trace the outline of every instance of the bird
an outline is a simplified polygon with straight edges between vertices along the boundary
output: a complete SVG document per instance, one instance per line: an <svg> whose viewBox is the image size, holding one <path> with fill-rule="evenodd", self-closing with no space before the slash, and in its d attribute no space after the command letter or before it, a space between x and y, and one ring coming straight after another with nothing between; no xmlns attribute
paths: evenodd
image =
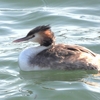
<svg viewBox="0 0 100 100"><path fill-rule="evenodd" d="M27 35L25 37L14 40L13 42L25 42L23 41L30 42L35 42L39 44L38 46L34 46L26 48L21 52L18 59L19 65L21 70L26 71L43 70L67 70L65 71L72 70L94 70L99 71L100 69L100 55L96 53L95 53L87 48L79 45L73 44L66 44L60 43L62 44L56 44L55 42L55 38L54 33L51 29L51 26L49 25L40 25L42 26L38 26L29 31Z"/></svg>

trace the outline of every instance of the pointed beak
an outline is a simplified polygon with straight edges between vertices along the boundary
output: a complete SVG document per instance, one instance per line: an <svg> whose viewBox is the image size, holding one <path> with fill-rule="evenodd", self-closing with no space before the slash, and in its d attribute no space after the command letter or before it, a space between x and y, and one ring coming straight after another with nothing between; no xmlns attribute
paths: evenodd
<svg viewBox="0 0 100 100"><path fill-rule="evenodd" d="M13 42L17 42L15 43L20 42L21 42L29 40L31 38L25 37L21 38L20 38L13 41Z"/></svg>

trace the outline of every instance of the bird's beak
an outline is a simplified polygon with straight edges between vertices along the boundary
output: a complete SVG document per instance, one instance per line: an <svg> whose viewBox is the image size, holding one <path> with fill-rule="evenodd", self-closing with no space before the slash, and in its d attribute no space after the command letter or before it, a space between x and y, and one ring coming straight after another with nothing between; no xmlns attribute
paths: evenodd
<svg viewBox="0 0 100 100"><path fill-rule="evenodd" d="M22 37L24 38L20 38L13 41L14 42L21 42L29 40L31 38L26 37Z"/></svg>

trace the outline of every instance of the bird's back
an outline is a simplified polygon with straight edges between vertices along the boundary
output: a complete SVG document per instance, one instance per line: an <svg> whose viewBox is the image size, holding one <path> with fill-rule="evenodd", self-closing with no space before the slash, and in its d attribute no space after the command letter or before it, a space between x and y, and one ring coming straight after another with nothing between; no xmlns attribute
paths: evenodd
<svg viewBox="0 0 100 100"><path fill-rule="evenodd" d="M100 61L100 57L99 55L94 53L88 49L84 47L76 45L69 45L57 44L59 45L54 45L54 46L48 49L43 51L38 54L33 58L30 59L30 63L34 64L32 65L37 65L41 67L55 69L70 70L80 69L89 70L97 70L99 69Z"/></svg>

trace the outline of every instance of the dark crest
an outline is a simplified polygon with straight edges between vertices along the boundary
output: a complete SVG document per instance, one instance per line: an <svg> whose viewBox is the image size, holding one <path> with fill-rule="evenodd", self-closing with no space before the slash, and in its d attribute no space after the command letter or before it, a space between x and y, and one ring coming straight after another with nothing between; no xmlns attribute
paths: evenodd
<svg viewBox="0 0 100 100"><path fill-rule="evenodd" d="M41 31L45 31L51 28L49 25L41 25L43 26L38 26L30 31L27 35L28 36L33 35L33 34L38 32Z"/></svg>

